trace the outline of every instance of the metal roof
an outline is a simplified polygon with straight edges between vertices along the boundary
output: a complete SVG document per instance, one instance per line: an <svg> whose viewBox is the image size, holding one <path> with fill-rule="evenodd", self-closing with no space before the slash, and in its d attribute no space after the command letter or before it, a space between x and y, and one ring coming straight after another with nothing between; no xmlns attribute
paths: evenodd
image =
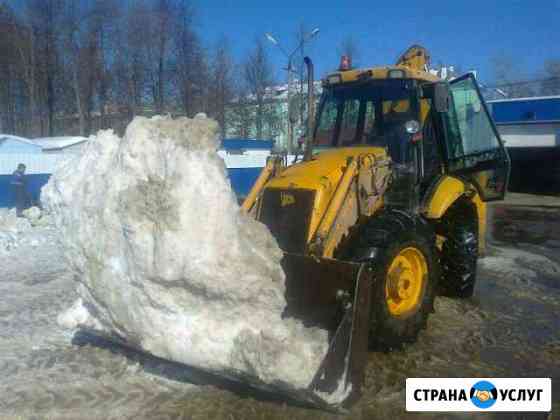
<svg viewBox="0 0 560 420"><path fill-rule="evenodd" d="M6 140L11 140L35 146L40 146L41 148L41 145L33 142L32 140L25 138L13 135L4 134L0 134L0 144Z"/></svg>
<svg viewBox="0 0 560 420"><path fill-rule="evenodd" d="M37 138L32 140L32 142L41 146L45 150L62 149L82 143L88 140L88 138L79 136L62 136L58 137L53 137Z"/></svg>

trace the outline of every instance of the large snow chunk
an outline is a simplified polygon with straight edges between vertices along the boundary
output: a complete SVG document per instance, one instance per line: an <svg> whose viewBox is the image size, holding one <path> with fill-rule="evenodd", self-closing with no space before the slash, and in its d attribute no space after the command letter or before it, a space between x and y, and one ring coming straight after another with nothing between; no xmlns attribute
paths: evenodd
<svg viewBox="0 0 560 420"><path fill-rule="evenodd" d="M77 275L80 300L66 313L58 317L61 325L89 329L119 339L154 355L228 375L239 375L269 384L290 384L297 389L307 387L327 351L327 331L307 328L295 320L281 318L285 305L285 278L280 263L282 253L266 227L241 212L226 175L224 163L216 153L219 145L217 124L201 115L193 119L161 117L133 119L122 140L111 131L102 131L90 141L83 155L63 165L53 176L41 194L59 229L70 265Z"/></svg>

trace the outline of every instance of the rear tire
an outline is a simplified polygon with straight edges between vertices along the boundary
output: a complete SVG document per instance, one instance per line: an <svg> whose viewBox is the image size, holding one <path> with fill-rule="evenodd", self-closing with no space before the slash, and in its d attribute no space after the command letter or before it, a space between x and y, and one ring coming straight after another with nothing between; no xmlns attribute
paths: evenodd
<svg viewBox="0 0 560 420"><path fill-rule="evenodd" d="M441 223L441 233L446 239L442 246L441 259L442 280L440 293L448 297L468 298L473 296L476 281L478 254L478 229L476 211L463 203L458 203L449 209Z"/></svg>
<svg viewBox="0 0 560 420"><path fill-rule="evenodd" d="M428 315L432 312L438 275L437 262L434 257L435 236L432 229L423 220L398 211L387 211L373 217L359 232L349 258L358 261L370 261L374 271L374 283L372 289L369 340L371 349L386 350L402 347L403 344L416 341L419 331L426 327ZM414 267L422 267L421 283L406 280L407 274L399 276L398 272L415 272ZM404 284L413 284L404 288L405 297L400 296L402 277L404 277ZM406 297L407 289L413 295L418 297ZM416 285L420 284L420 294L415 294L419 289ZM399 285L396 292L395 284ZM399 280L395 280L396 273Z"/></svg>

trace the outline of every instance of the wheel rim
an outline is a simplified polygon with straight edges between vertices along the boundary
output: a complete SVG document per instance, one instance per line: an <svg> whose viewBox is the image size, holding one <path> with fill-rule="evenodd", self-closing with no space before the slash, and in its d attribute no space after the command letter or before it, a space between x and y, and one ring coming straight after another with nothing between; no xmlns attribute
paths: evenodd
<svg viewBox="0 0 560 420"><path fill-rule="evenodd" d="M397 317L401 317L410 315L416 312L422 301L428 272L426 259L421 251L414 247L407 247L399 252L392 261L387 271L387 276L385 286L385 296L388 309L390 314Z"/></svg>

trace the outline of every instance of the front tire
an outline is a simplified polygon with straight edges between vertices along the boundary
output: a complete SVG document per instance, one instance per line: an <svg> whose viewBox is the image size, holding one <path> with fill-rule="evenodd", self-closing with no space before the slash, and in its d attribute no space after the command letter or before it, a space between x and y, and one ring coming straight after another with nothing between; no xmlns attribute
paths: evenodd
<svg viewBox="0 0 560 420"><path fill-rule="evenodd" d="M374 284L372 290L369 339L371 349L390 350L415 341L421 329L426 327L427 319L433 308L438 269L434 250L435 236L432 230L423 220L398 211L388 211L373 217L361 231L358 236L352 259L362 261L369 260L374 270Z"/></svg>

